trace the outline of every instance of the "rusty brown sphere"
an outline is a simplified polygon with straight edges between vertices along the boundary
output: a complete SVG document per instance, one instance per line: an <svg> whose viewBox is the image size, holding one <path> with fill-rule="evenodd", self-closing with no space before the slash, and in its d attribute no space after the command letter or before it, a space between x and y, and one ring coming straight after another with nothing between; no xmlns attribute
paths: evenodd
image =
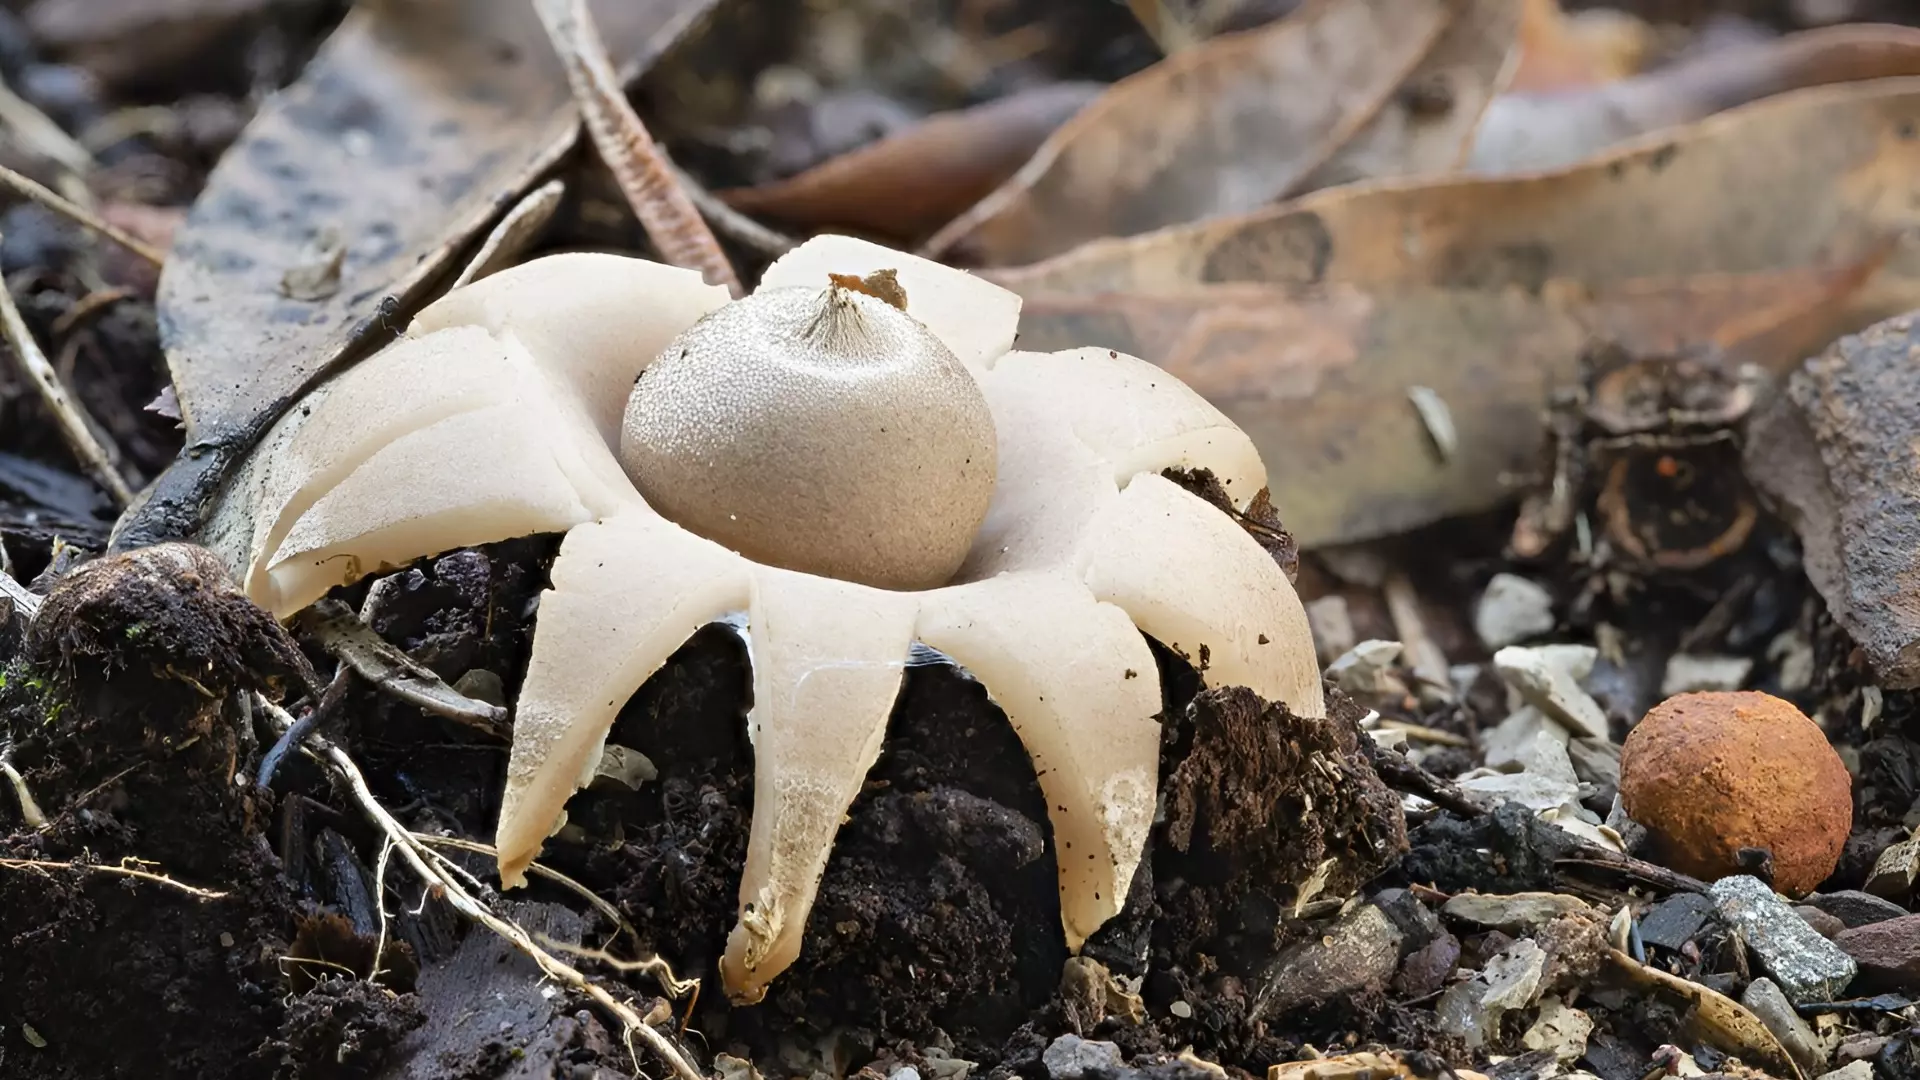
<svg viewBox="0 0 1920 1080"><path fill-rule="evenodd" d="M1771 851L1776 891L1793 897L1809 893L1833 872L1851 827L1851 778L1821 729L1789 702L1758 691L1688 693L1674 696L1654 707L1629 734L1622 748L1620 792L1627 815L1648 829L1667 866L1708 881L1742 872L1741 848Z"/></svg>

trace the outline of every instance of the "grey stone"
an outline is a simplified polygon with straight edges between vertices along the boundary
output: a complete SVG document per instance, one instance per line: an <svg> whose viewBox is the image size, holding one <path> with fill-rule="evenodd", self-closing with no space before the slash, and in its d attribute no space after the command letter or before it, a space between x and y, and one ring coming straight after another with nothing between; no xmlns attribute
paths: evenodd
<svg viewBox="0 0 1920 1080"><path fill-rule="evenodd" d="M921 1075L916 1067L909 1065L905 1065L888 1074L887 1080L921 1080Z"/></svg>
<svg viewBox="0 0 1920 1080"><path fill-rule="evenodd" d="M1530 932L1563 915L1591 910L1590 906L1578 898L1561 894L1541 892L1526 892L1505 895L1465 893L1450 898L1441 909L1442 916L1484 928L1496 928L1511 934Z"/></svg>
<svg viewBox="0 0 1920 1080"><path fill-rule="evenodd" d="M1607 741L1585 737L1571 740L1567 746L1567 751L1576 775L1580 781L1602 787L1617 787L1620 779L1620 746Z"/></svg>
<svg viewBox="0 0 1920 1080"><path fill-rule="evenodd" d="M1530 1050L1546 1050L1552 1052L1557 1060L1563 1063L1571 1063L1586 1053L1588 1039L1594 1028L1594 1022L1586 1013L1568 1006L1558 997L1548 997L1542 1000L1538 1016L1522 1037L1522 1044Z"/></svg>
<svg viewBox="0 0 1920 1080"><path fill-rule="evenodd" d="M1404 692L1404 686L1392 672L1403 651L1401 642L1378 639L1370 639L1359 643L1331 663L1325 671L1325 677L1345 692L1356 697L1370 697L1397 689Z"/></svg>
<svg viewBox="0 0 1920 1080"><path fill-rule="evenodd" d="M1762 977L1752 980L1740 1000L1779 1040L1782 1046L1808 1075L1816 1075L1825 1068L1827 1061L1816 1034L1808 1023L1800 1017L1779 986L1769 979Z"/></svg>
<svg viewBox="0 0 1920 1080"><path fill-rule="evenodd" d="M1357 639L1346 598L1338 594L1329 594L1306 604L1305 611L1321 663L1330 663L1353 648Z"/></svg>
<svg viewBox="0 0 1920 1080"><path fill-rule="evenodd" d="M1803 904L1794 905L1794 910L1817 932L1822 936L1831 940L1847 928L1840 919L1818 908Z"/></svg>
<svg viewBox="0 0 1920 1080"><path fill-rule="evenodd" d="M1405 999L1423 998L1440 990L1456 968L1462 952L1459 941L1451 934L1444 932L1423 947L1413 951L1405 958L1391 985Z"/></svg>
<svg viewBox="0 0 1920 1080"><path fill-rule="evenodd" d="M1528 761L1538 755L1537 739L1550 738L1564 747L1571 738L1566 729L1529 704L1513 712L1498 724L1482 732L1480 737L1484 766L1501 771L1519 771L1524 769Z"/></svg>
<svg viewBox="0 0 1920 1080"><path fill-rule="evenodd" d="M1356 907L1340 918L1326 934L1289 947L1270 966L1252 1005L1252 1017L1276 1015L1298 1006L1346 994L1385 988L1399 965L1402 932L1382 909L1370 904Z"/></svg>
<svg viewBox="0 0 1920 1080"><path fill-rule="evenodd" d="M1843 1066L1858 1061L1869 1061L1877 1056L1891 1040L1890 1037L1867 1033L1862 1033L1848 1036L1842 1041L1834 1055L1836 1062Z"/></svg>
<svg viewBox="0 0 1920 1080"><path fill-rule="evenodd" d="M1740 934L1748 948L1793 1003L1837 1000L1857 973L1855 961L1835 943L1820 936L1768 886L1752 876L1738 875L1719 880L1708 887L1721 920Z"/></svg>
<svg viewBox="0 0 1920 1080"><path fill-rule="evenodd" d="M1124 1066L1124 1058L1118 1046L1111 1042L1087 1040L1068 1033L1057 1038L1043 1052L1042 1063L1052 1080L1081 1080L1089 1074L1101 1070L1118 1070Z"/></svg>
<svg viewBox="0 0 1920 1080"><path fill-rule="evenodd" d="M1858 1060L1826 1073L1820 1075L1817 1080L1874 1080L1874 1071L1871 1061Z"/></svg>
<svg viewBox="0 0 1920 1080"><path fill-rule="evenodd" d="M1920 488L1913 483L1913 451L1920 434L1920 368L1913 355L1920 338L1920 317L1906 313L1835 341L1823 352L1801 364L1749 414L1743 447L1745 472L1801 538L1801 566L1837 624L1861 650L1877 684L1888 690L1920 687L1920 605L1913 604L1913 541L1920 514Z"/></svg>
<svg viewBox="0 0 1920 1080"><path fill-rule="evenodd" d="M1689 692L1737 690L1743 685L1753 666L1753 661L1750 657L1716 656L1677 653L1669 658L1662 680L1661 693L1666 697Z"/></svg>
<svg viewBox="0 0 1920 1080"><path fill-rule="evenodd" d="M1489 650L1497 650L1552 630L1555 624L1552 596L1546 589L1529 579L1508 573L1498 573L1490 580L1476 607L1474 621L1476 633Z"/></svg>
<svg viewBox="0 0 1920 1080"><path fill-rule="evenodd" d="M1714 908L1713 902L1709 897L1695 893L1678 893L1652 907L1639 922L1639 932L1643 944L1677 951L1696 936L1710 918Z"/></svg>
<svg viewBox="0 0 1920 1080"><path fill-rule="evenodd" d="M1908 915L1897 919L1887 920L1843 931L1833 943L1844 951L1858 964L1862 985L1877 990L1920 990L1920 915Z"/></svg>
<svg viewBox="0 0 1920 1080"><path fill-rule="evenodd" d="M1481 972L1447 990L1436 1005L1436 1016L1442 1029L1464 1039L1470 1048L1478 1049L1498 1034L1501 1018L1509 1011L1530 1007L1539 994L1543 983L1547 954L1532 939L1521 939L1489 961Z"/></svg>
<svg viewBox="0 0 1920 1080"><path fill-rule="evenodd" d="M1372 904L1385 913L1403 935L1402 950L1407 951L1423 948L1446 932L1438 915L1409 890L1401 888L1388 888L1373 896Z"/></svg>
<svg viewBox="0 0 1920 1080"><path fill-rule="evenodd" d="M1508 646L1497 651L1493 658L1495 668L1506 682L1527 702L1542 710L1547 716L1564 724L1574 734L1605 740L1611 736L1605 712L1580 684L1591 672L1598 652L1594 647L1578 645L1551 645L1534 647Z"/></svg>
<svg viewBox="0 0 1920 1080"><path fill-rule="evenodd" d="M1837 918L1849 929L1907 916L1911 913L1901 905L1866 892L1854 890L1846 890L1829 893L1813 893L1804 898L1801 903L1815 907Z"/></svg>

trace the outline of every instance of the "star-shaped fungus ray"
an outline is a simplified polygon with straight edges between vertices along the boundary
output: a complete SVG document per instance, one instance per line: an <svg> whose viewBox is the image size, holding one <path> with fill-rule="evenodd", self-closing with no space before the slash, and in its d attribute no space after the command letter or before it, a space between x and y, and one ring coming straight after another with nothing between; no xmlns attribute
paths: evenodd
<svg viewBox="0 0 1920 1080"><path fill-rule="evenodd" d="M496 842L502 883L516 886L594 768L619 708L701 626L744 611L754 683L755 808L736 924L720 967L730 997L753 1002L794 959L837 831L878 754L916 638L970 671L1007 714L1034 763L1056 841L1063 935L1074 949L1122 906L1151 827L1157 785L1160 683L1143 631L1189 657L1213 684L1240 683L1305 715L1324 715L1311 638L1291 582L1233 518L1160 475L1166 469L1209 469L1243 510L1265 489L1266 473L1250 440L1198 394L1147 362L1093 348L1054 354L1011 353L1020 298L961 271L848 237L819 237L784 256L726 318L706 319L727 301L691 272L613 256L551 256L484 279L429 306L396 344L325 384L269 434L230 489L207 534L259 601L285 617L353 576L454 548L538 532L566 532L536 618L532 656L520 696ZM876 467L912 444L875 404L896 399L910 431L960 430L940 408L986 409L996 473L959 573L929 589L884 588L814 572L778 551L758 562L660 515L620 463L702 481L688 438L718 456L711 475L750 476L762 445L857 456L846 473L880 485L956 483L943 467ZM845 438L715 438L714 402L679 411L671 395L754 385L728 364L786 363L818 383L740 409L740 424L813 424ZM926 538L886 513L846 533L907 552ZM860 424L835 424L834 394L860 395ZM648 434L697 414L663 451ZM656 359L673 378L640 378ZM778 529L752 537L778 549Z"/></svg>

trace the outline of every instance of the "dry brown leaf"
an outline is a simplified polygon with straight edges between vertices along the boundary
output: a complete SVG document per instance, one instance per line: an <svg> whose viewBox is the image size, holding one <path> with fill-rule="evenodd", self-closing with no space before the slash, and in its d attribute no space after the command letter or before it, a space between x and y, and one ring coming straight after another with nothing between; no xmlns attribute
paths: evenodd
<svg viewBox="0 0 1920 1080"><path fill-rule="evenodd" d="M226 467L312 383L403 323L407 311L435 282L456 271L465 246L574 145L579 126L563 73L532 10L523 4L476 0L355 6L296 82L270 99L218 165L176 235L162 273L157 300L164 349L187 428L187 449L120 525L114 543L120 547L190 534ZM714 0L687 0L641 5L602 0L597 4L610 49L641 67L649 65Z"/></svg>
<svg viewBox="0 0 1920 1080"><path fill-rule="evenodd" d="M1447 29L1373 119L1321 166L1284 193L1294 195L1359 180L1442 174L1456 170L1466 157L1485 109L1503 92L1518 64L1522 0L1450 0L1451 14Z"/></svg>
<svg viewBox="0 0 1920 1080"><path fill-rule="evenodd" d="M716 193L738 210L816 229L851 230L880 239L909 244L919 242L1010 178L1052 133L1106 88L1101 83L1067 82L1029 89L971 108L934 115L904 131L835 158L789 178L750 188L732 189Z"/></svg>
<svg viewBox="0 0 1920 1080"><path fill-rule="evenodd" d="M1018 174L927 241L926 254L975 265L1003 265L1048 257L1094 237L1135 235L1150 229L1253 208L1282 195L1324 162L1371 119L1438 38L1451 12L1444 0L1311 0L1292 16L1266 27L1211 39L1118 83L1051 136Z"/></svg>
<svg viewBox="0 0 1920 1080"><path fill-rule="evenodd" d="M1098 244L1036 266L983 273L1026 296L1022 348L1098 344L1156 360L1191 382L1250 432L1273 467L1274 503L1304 546L1374 538L1497 504L1513 494L1501 478L1535 466L1548 389L1574 375L1580 352L1598 337L1644 349L1704 345L1772 366L1796 361L1823 338L1920 304L1920 258L1890 240L1920 220L1920 79L1798 92L1733 112L1558 174L1507 179L1449 180L1326 191L1256 214ZM1452 410L1460 446L1443 464L1405 396L1408 385L1431 386Z"/></svg>
<svg viewBox="0 0 1920 1080"><path fill-rule="evenodd" d="M1771 40L1738 43L1629 79L1576 92L1512 93L1499 98L1488 108L1467 167L1474 172L1496 173L1555 168L1578 161L1611 145L1656 129L1680 125L1759 99L1806 87L1920 74L1920 28L1856 24L1811 30Z"/></svg>

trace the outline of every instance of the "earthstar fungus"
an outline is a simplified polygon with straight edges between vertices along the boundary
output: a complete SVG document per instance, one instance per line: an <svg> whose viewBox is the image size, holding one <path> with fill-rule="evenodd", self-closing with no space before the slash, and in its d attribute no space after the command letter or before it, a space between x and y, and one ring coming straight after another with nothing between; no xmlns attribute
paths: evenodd
<svg viewBox="0 0 1920 1080"><path fill-rule="evenodd" d="M1064 938L1072 949L1120 909L1152 826L1158 777L1160 682L1144 633L1193 661L1210 685L1241 685L1306 717L1326 714L1305 612L1284 572L1231 516L1161 475L1166 469L1209 470L1241 511L1266 489L1266 470L1249 438L1189 387L1148 362L1096 348L1044 354L1013 351L1020 297L958 270L858 240L829 235L804 243L771 266L755 293L736 302L689 270L604 253L550 255L463 286L423 309L400 340L317 389L273 429L224 492L202 540L228 560L255 602L287 618L343 582L451 549L551 531L566 533L538 610L496 837L503 884L518 885L574 792L590 779L614 717L633 692L703 625L744 614L753 681L754 810L737 920L720 967L730 997L752 1003L794 959L836 832L878 755L913 642L936 649L979 680L1007 715L1032 759L1055 835Z"/></svg>

